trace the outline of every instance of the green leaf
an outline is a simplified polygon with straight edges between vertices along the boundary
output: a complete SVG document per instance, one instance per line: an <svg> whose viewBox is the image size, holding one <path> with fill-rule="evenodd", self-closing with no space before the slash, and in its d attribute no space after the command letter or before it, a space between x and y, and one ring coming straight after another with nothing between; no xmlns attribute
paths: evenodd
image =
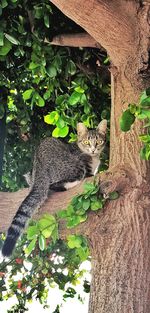
<svg viewBox="0 0 150 313"><path fill-rule="evenodd" d="M41 234L39 237L39 242L38 240L40 250L43 251L44 251L44 250L46 247L46 241L45 237Z"/></svg>
<svg viewBox="0 0 150 313"><path fill-rule="evenodd" d="M81 196L79 195L80 196L76 196L72 198L71 203L71 204L75 206L76 205L77 205L79 200L77 199Z"/></svg>
<svg viewBox="0 0 150 313"><path fill-rule="evenodd" d="M27 230L27 239L30 240L37 236L39 234L39 230L37 226L37 225L33 226L29 226Z"/></svg>
<svg viewBox="0 0 150 313"><path fill-rule="evenodd" d="M52 136L58 138L59 137L59 133L60 129L57 127L53 130L52 135Z"/></svg>
<svg viewBox="0 0 150 313"><path fill-rule="evenodd" d="M79 223L80 225L80 216L71 216L71 217L67 219L67 228L71 228L77 226Z"/></svg>
<svg viewBox="0 0 150 313"><path fill-rule="evenodd" d="M50 25L49 20L49 16L50 15L46 14L44 16L44 23L47 28L49 28Z"/></svg>
<svg viewBox="0 0 150 313"><path fill-rule="evenodd" d="M43 98L40 96L39 95L38 102L39 103L35 103L40 107L44 107L45 106L45 102Z"/></svg>
<svg viewBox="0 0 150 313"><path fill-rule="evenodd" d="M0 55L2 56L6 56L8 54L12 47L11 43L5 38L4 39L4 44L1 48L0 46Z"/></svg>
<svg viewBox="0 0 150 313"><path fill-rule="evenodd" d="M91 183L88 183L88 182L84 184L84 190L85 192L89 192L90 190L90 192L95 190L96 189L98 188L96 187L95 186L95 185Z"/></svg>
<svg viewBox="0 0 150 313"><path fill-rule="evenodd" d="M146 155L146 160L150 160L150 144L146 145L146 150L145 157Z"/></svg>
<svg viewBox="0 0 150 313"><path fill-rule="evenodd" d="M61 105L65 102L68 97L68 93L67 95L65 94L63 95L61 95L56 98L56 103L57 105Z"/></svg>
<svg viewBox="0 0 150 313"><path fill-rule="evenodd" d="M91 203L91 209L92 211L96 211L102 208L103 206L103 204L101 200L97 200Z"/></svg>
<svg viewBox="0 0 150 313"><path fill-rule="evenodd" d="M67 211L67 215L70 216L75 214L74 208L72 204L70 204L69 206L68 204Z"/></svg>
<svg viewBox="0 0 150 313"><path fill-rule="evenodd" d="M73 133L71 133L69 134L70 138L69 141L70 143L73 142L77 141L77 135Z"/></svg>
<svg viewBox="0 0 150 313"><path fill-rule="evenodd" d="M29 245L25 248L25 252L27 256L29 256L31 252L32 252L35 247L36 242L37 238L33 238Z"/></svg>
<svg viewBox="0 0 150 313"><path fill-rule="evenodd" d="M139 103L141 104L141 102L147 98L146 90L144 90L141 95Z"/></svg>
<svg viewBox="0 0 150 313"><path fill-rule="evenodd" d="M106 64L108 64L110 60L110 57L106 57L103 63Z"/></svg>
<svg viewBox="0 0 150 313"><path fill-rule="evenodd" d="M145 160L147 158L145 157L146 151L146 147L145 146L141 148L143 149L140 150L140 156L142 160Z"/></svg>
<svg viewBox="0 0 150 313"><path fill-rule="evenodd" d="M150 96L147 97L143 100L142 100L140 104L141 104L141 106L145 107L146 106L150 106Z"/></svg>
<svg viewBox="0 0 150 313"><path fill-rule="evenodd" d="M61 70L62 60L59 54L57 52L57 54L54 59L53 63L52 63L55 68L56 68L57 72L59 72L60 74Z"/></svg>
<svg viewBox="0 0 150 313"><path fill-rule="evenodd" d="M150 143L150 135L140 135L139 137L142 142L146 143Z"/></svg>
<svg viewBox="0 0 150 313"><path fill-rule="evenodd" d="M44 213L46 214L43 214L42 219L45 219L52 223L54 222L55 224L56 220L55 217L52 215L48 213Z"/></svg>
<svg viewBox="0 0 150 313"><path fill-rule="evenodd" d="M3 46L4 44L4 35L3 31L0 31L0 46Z"/></svg>
<svg viewBox="0 0 150 313"><path fill-rule="evenodd" d="M85 211L89 209L90 205L90 199L84 199L82 203L83 208Z"/></svg>
<svg viewBox="0 0 150 313"><path fill-rule="evenodd" d="M74 75L76 72L76 67L75 63L71 60L69 60L67 64L66 70L69 74Z"/></svg>
<svg viewBox="0 0 150 313"><path fill-rule="evenodd" d="M42 234L45 238L49 238L51 236L52 232L55 228L56 224L56 220L54 216L50 215L48 216L50 217L46 216L39 220L38 224L39 228L42 233Z"/></svg>
<svg viewBox="0 0 150 313"><path fill-rule="evenodd" d="M56 123L56 126L59 128L64 128L65 124L66 124L64 120L63 120L60 116Z"/></svg>
<svg viewBox="0 0 150 313"><path fill-rule="evenodd" d="M72 216L69 218L68 217L67 228L71 228L76 226L82 222L86 221L87 217L87 214L82 215Z"/></svg>
<svg viewBox="0 0 150 313"><path fill-rule="evenodd" d="M120 127L122 131L126 132L130 130L132 124L134 123L135 119L135 115L131 113L129 109L125 111L124 111L120 119Z"/></svg>
<svg viewBox="0 0 150 313"><path fill-rule="evenodd" d="M80 103L81 94L75 91L74 91L70 97L69 96L69 100L68 100L70 105L74 105L78 103L79 101Z"/></svg>
<svg viewBox="0 0 150 313"><path fill-rule="evenodd" d="M57 111L52 111L51 113L45 116L44 117L44 121L48 124L55 125L59 118L59 115Z"/></svg>
<svg viewBox="0 0 150 313"><path fill-rule="evenodd" d="M150 96L150 87L146 89L146 95L149 96Z"/></svg>
<svg viewBox="0 0 150 313"><path fill-rule="evenodd" d="M55 226L54 230L52 232L51 237L54 243L57 242L55 241L59 239L58 226L58 222Z"/></svg>
<svg viewBox="0 0 150 313"><path fill-rule="evenodd" d="M74 249L72 248L77 248L81 247L82 241L82 240L81 236L77 235L70 235L67 237L68 243L69 248Z"/></svg>
<svg viewBox="0 0 150 313"><path fill-rule="evenodd" d="M6 33L4 33L4 34L7 39L8 40L10 40L8 41L15 45L19 45L20 43L17 39L13 37L13 36Z"/></svg>
<svg viewBox="0 0 150 313"><path fill-rule="evenodd" d="M60 210L62 211L58 211L57 216L60 218L66 218L68 214L67 211L68 210Z"/></svg>
<svg viewBox="0 0 150 313"><path fill-rule="evenodd" d="M115 192L110 193L109 195L109 199L114 200L118 199L119 197L119 193L114 191Z"/></svg>
<svg viewBox="0 0 150 313"><path fill-rule="evenodd" d="M40 64L34 62L30 62L29 67L30 70L34 70L36 68L40 66Z"/></svg>
<svg viewBox="0 0 150 313"><path fill-rule="evenodd" d="M144 119L146 118L150 119L150 110L149 109L145 110L147 109L141 109L140 114L137 115L138 120L139 119Z"/></svg>
<svg viewBox="0 0 150 313"><path fill-rule="evenodd" d="M88 260L87 259L89 255L89 251L88 247L79 247L77 250L77 252L81 260L82 261Z"/></svg>
<svg viewBox="0 0 150 313"><path fill-rule="evenodd" d="M78 208L76 207L75 209L76 215L80 215L81 216L85 215L85 211L87 211L81 207L82 208Z"/></svg>
<svg viewBox="0 0 150 313"><path fill-rule="evenodd" d="M67 126L62 127L64 128L59 128L57 127L53 130L52 135L54 137L59 138L57 137L62 137L62 138L66 137L69 131L69 127Z"/></svg>
<svg viewBox="0 0 150 313"><path fill-rule="evenodd" d="M145 144L143 148L141 149L140 154L141 158L145 160L150 160L150 144L148 143L149 144Z"/></svg>
<svg viewBox="0 0 150 313"><path fill-rule="evenodd" d="M45 100L40 96L38 92L35 92L33 97L35 102L37 106L42 107L44 107L45 103Z"/></svg>
<svg viewBox="0 0 150 313"><path fill-rule="evenodd" d="M43 7L38 5L35 5L34 8L35 12L34 13L34 17L38 19L42 18L43 16Z"/></svg>
<svg viewBox="0 0 150 313"><path fill-rule="evenodd" d="M129 104L129 106L128 106L131 113L134 114L136 113L138 108L136 104Z"/></svg>
<svg viewBox="0 0 150 313"><path fill-rule="evenodd" d="M25 100L29 100L30 99L33 92L33 89L29 89L27 90L24 92L23 92L22 96L23 94L23 99Z"/></svg>
<svg viewBox="0 0 150 313"><path fill-rule="evenodd" d="M84 93L84 89L79 86L75 88L75 91L82 94Z"/></svg>
<svg viewBox="0 0 150 313"><path fill-rule="evenodd" d="M87 260L87 259L89 255L89 249L85 247L81 247L77 249L77 252L82 262L86 260Z"/></svg>
<svg viewBox="0 0 150 313"><path fill-rule="evenodd" d="M56 77L57 73L56 67L52 65L51 65L46 68L47 74L48 74L50 78L52 78Z"/></svg>
<svg viewBox="0 0 150 313"><path fill-rule="evenodd" d="M8 3L6 0L1 0L1 4L2 8L3 8L7 7Z"/></svg>
<svg viewBox="0 0 150 313"><path fill-rule="evenodd" d="M51 94L51 92L52 91L48 90L44 93L43 97L45 100L49 99Z"/></svg>
<svg viewBox="0 0 150 313"><path fill-rule="evenodd" d="M86 93L82 93L80 99L81 105L82 103L85 107L84 106L84 111L87 115L88 114L90 110L89 111L90 107L89 109L89 104L87 100L87 98L85 94Z"/></svg>
<svg viewBox="0 0 150 313"><path fill-rule="evenodd" d="M63 138L67 136L69 132L69 127L68 126L64 126L64 127L60 129L59 133L59 137L62 137Z"/></svg>

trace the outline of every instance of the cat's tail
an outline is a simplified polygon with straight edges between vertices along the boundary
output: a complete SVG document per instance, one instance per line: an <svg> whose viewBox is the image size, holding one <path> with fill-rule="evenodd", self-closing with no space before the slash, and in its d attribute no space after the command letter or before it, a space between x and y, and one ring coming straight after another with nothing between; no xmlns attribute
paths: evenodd
<svg viewBox="0 0 150 313"><path fill-rule="evenodd" d="M6 239L2 248L2 255L5 257L9 257L12 253L18 239L24 230L27 223L32 216L35 210L40 207L41 204L46 200L47 196L47 192L41 193L35 188L33 188L28 195L21 204L16 214L13 219L11 224L8 230Z"/></svg>

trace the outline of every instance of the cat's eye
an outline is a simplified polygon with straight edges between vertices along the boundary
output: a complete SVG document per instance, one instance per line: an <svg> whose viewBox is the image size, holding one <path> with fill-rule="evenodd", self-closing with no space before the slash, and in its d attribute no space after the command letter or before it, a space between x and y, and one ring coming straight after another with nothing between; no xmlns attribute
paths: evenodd
<svg viewBox="0 0 150 313"><path fill-rule="evenodd" d="M101 139L97 141L97 145L98 144L102 145L104 142L105 141Z"/></svg>
<svg viewBox="0 0 150 313"><path fill-rule="evenodd" d="M84 139L83 144L88 145L90 144L89 140L85 140Z"/></svg>

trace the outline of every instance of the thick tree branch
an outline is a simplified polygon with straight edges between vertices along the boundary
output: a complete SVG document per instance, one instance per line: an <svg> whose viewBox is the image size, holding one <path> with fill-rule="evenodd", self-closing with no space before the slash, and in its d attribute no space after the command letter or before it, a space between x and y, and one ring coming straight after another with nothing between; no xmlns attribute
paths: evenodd
<svg viewBox="0 0 150 313"><path fill-rule="evenodd" d="M103 46L107 51L115 65L122 63L125 56L132 54L138 44L138 22L136 18L137 7L138 5L133 1L128 1L128 7L125 0L120 1L118 0L107 1L99 0L85 0L83 1L79 0L73 1L75 0L50 0L55 5L66 15L73 20L78 24L88 33L94 38L96 42Z"/></svg>
<svg viewBox="0 0 150 313"><path fill-rule="evenodd" d="M19 206L24 199L28 194L30 189L26 188L13 193L9 192L0 192L0 215L1 219L0 226L0 232L5 232L8 228ZM71 189L65 192L58 192L51 195L42 207L33 217L37 218L43 214L45 212L49 212L47 213L53 214L59 211L60 210L65 209L70 202L73 197L79 193L82 193L85 181L82 182L82 183ZM93 180L93 178L89 178L88 180Z"/></svg>
<svg viewBox="0 0 150 313"><path fill-rule="evenodd" d="M54 37L52 41L49 43L52 45L68 46L75 47L86 47L101 48L102 50L102 47L96 42L94 38L92 38L89 34L85 33L79 33L77 34L62 34ZM45 42L49 42L46 38L45 41Z"/></svg>
<svg viewBox="0 0 150 313"><path fill-rule="evenodd" d="M132 169L128 168L125 170L118 167L107 171L97 176L97 181L99 181L101 188L101 192L109 197L109 193L117 190L120 194L124 192L128 193L132 187L136 185L135 177L132 174ZM8 228L18 208L21 203L29 193L29 189L27 188L12 193L10 192L0 192L0 213L1 219L0 228L0 232L5 232ZM52 214L56 213L60 210L66 209L66 208L71 201L74 196L83 192L85 180L84 181L75 187L65 192L56 192L50 196L43 206L35 213L34 218L38 218L45 212ZM84 225L78 227L77 231L88 233L89 229L90 220L88 220L88 225ZM61 231L62 229L65 234L66 232L63 221L60 225ZM86 181L93 181L93 177L86 179Z"/></svg>

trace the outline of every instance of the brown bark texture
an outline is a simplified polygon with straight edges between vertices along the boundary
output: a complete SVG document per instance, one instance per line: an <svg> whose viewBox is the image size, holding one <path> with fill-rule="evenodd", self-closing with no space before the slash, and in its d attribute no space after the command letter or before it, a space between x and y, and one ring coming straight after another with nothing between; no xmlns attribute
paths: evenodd
<svg viewBox="0 0 150 313"><path fill-rule="evenodd" d="M18 208L21 203L29 193L29 189L28 188L24 188L24 189L14 192L0 192L0 215L1 219L0 220L0 232L6 232L16 212L17 212ZM50 214L54 214L61 210L62 210L66 209L72 198L78 194L82 193L84 188L84 185L85 181L84 181L80 183L80 184L73 188L65 192L58 192L51 195L44 204L41 209L40 209L36 212L35 213L33 217L37 219L46 212ZM63 231L62 238L67 232L66 228L62 220L62 224L60 221L60 227ZM90 178L85 180L87 181L91 181L94 179ZM83 231L83 227L82 225L82 229Z"/></svg>
<svg viewBox="0 0 150 313"><path fill-rule="evenodd" d="M107 200L105 207L100 213L90 215L88 221L83 227L83 231L88 238L92 257L92 280L89 307L89 313L150 313L150 308L150 189L150 163L140 159L139 153L141 146L138 137L143 131L143 124L137 121L130 132L122 133L119 126L119 118L129 103L136 103L142 90L150 85L150 77L149 72L150 62L149 58L150 42L149 36L150 32L150 1L132 0L105 0L51 0L61 11L77 23L107 51L112 63L111 71L112 75L112 98L110 140L110 165L108 170L100 176L101 190L106 194L112 191L118 191L119 198L113 201ZM57 211L57 209L64 205L63 195L57 195L51 200L52 211ZM81 186L66 193L69 201L73 192L77 193ZM4 217L8 220L8 212ZM2 213L2 204L0 209Z"/></svg>
<svg viewBox="0 0 150 313"><path fill-rule="evenodd" d="M83 33L73 34L62 34L54 37L50 43L51 45L55 45L77 47L86 47L101 48L99 44L88 34L84 32ZM49 42L46 40L45 38L45 42Z"/></svg>

